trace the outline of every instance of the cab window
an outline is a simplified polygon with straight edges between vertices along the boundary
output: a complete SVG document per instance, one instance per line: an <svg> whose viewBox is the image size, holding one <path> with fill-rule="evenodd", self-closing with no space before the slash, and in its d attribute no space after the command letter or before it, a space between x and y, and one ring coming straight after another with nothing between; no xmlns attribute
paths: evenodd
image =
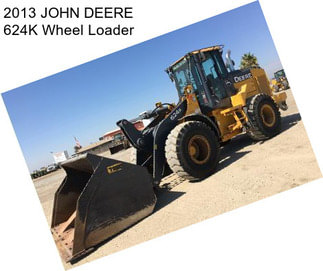
<svg viewBox="0 0 323 271"><path fill-rule="evenodd" d="M204 73L207 80L207 84L209 88L211 91L211 95L216 95L218 99L222 99L227 96L226 95L226 94L221 83L221 81L218 77L215 66L216 64L213 59L209 53L205 53L205 60L201 62L203 69Z"/></svg>

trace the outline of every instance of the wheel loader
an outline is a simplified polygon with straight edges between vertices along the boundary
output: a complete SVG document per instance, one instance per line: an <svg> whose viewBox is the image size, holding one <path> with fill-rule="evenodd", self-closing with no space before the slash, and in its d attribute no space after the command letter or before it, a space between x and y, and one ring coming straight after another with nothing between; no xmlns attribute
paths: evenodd
<svg viewBox="0 0 323 271"><path fill-rule="evenodd" d="M273 91L276 92L277 92L289 89L290 88L289 83L285 74L284 70L282 69L274 73L274 77L271 81L271 86Z"/></svg>
<svg viewBox="0 0 323 271"><path fill-rule="evenodd" d="M273 137L281 131L281 118L279 109L287 110L286 92L273 93L265 71L259 67L241 70L234 70L234 63L230 57L230 51L227 52L225 62L222 56L224 46L218 45L189 52L168 67L166 71L177 90L179 99L176 104L158 102L153 110L147 111L140 115L140 119L148 119L152 121L141 131L137 130L132 122L125 119L118 121L118 125L135 150L132 159L134 163L128 163L91 154L85 154L61 164L67 175L55 194L51 226L55 241L64 260L73 262L90 251L99 244L114 236L152 213L157 200L154 191L158 188L162 178L172 173L188 180L201 180L216 172L221 146L239 134L246 133L254 140L265 140Z"/></svg>

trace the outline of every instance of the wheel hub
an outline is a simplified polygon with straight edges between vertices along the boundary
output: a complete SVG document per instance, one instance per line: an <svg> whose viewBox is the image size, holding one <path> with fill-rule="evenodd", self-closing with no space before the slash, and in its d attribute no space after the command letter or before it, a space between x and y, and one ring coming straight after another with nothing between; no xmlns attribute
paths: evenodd
<svg viewBox="0 0 323 271"><path fill-rule="evenodd" d="M193 162L200 165L206 163L209 159L211 154L211 150L210 145L208 141L204 136L200 135L195 135L189 140L188 147L189 155Z"/></svg>
<svg viewBox="0 0 323 271"><path fill-rule="evenodd" d="M268 127L273 127L276 121L276 118L275 113L273 109L270 105L266 104L262 106L261 109L260 115L264 124Z"/></svg>

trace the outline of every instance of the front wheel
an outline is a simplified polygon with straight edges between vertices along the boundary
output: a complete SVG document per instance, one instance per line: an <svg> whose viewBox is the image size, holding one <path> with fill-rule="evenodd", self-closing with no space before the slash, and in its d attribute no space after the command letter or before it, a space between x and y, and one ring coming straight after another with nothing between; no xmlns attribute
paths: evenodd
<svg viewBox="0 0 323 271"><path fill-rule="evenodd" d="M181 177L191 180L199 180L207 177L215 172L218 163L220 151L220 147L217 136L211 128L203 122L195 121L189 121L180 124L175 127L168 136L166 141L165 154L168 163L172 171Z"/></svg>

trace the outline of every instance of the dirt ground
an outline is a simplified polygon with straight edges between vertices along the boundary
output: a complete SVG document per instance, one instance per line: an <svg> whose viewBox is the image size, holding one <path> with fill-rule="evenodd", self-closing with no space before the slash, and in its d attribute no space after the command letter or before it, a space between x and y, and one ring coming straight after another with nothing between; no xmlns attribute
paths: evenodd
<svg viewBox="0 0 323 271"><path fill-rule="evenodd" d="M153 214L137 224L100 246L92 253L73 265L63 263L66 269L82 264L173 231L253 202L314 180L322 176L318 166L300 116L290 90L287 90L289 110L282 112L282 133L275 137L264 142L254 142L245 135L240 135L222 149L220 162L216 173L208 178L200 182L191 182L179 179L174 174L164 179L162 185L168 188L158 194L158 201ZM63 169L37 179L34 183L49 224L50 223L54 193L65 175ZM128 162L130 149L115 154L111 157ZM104 156L111 156L105 152Z"/></svg>

